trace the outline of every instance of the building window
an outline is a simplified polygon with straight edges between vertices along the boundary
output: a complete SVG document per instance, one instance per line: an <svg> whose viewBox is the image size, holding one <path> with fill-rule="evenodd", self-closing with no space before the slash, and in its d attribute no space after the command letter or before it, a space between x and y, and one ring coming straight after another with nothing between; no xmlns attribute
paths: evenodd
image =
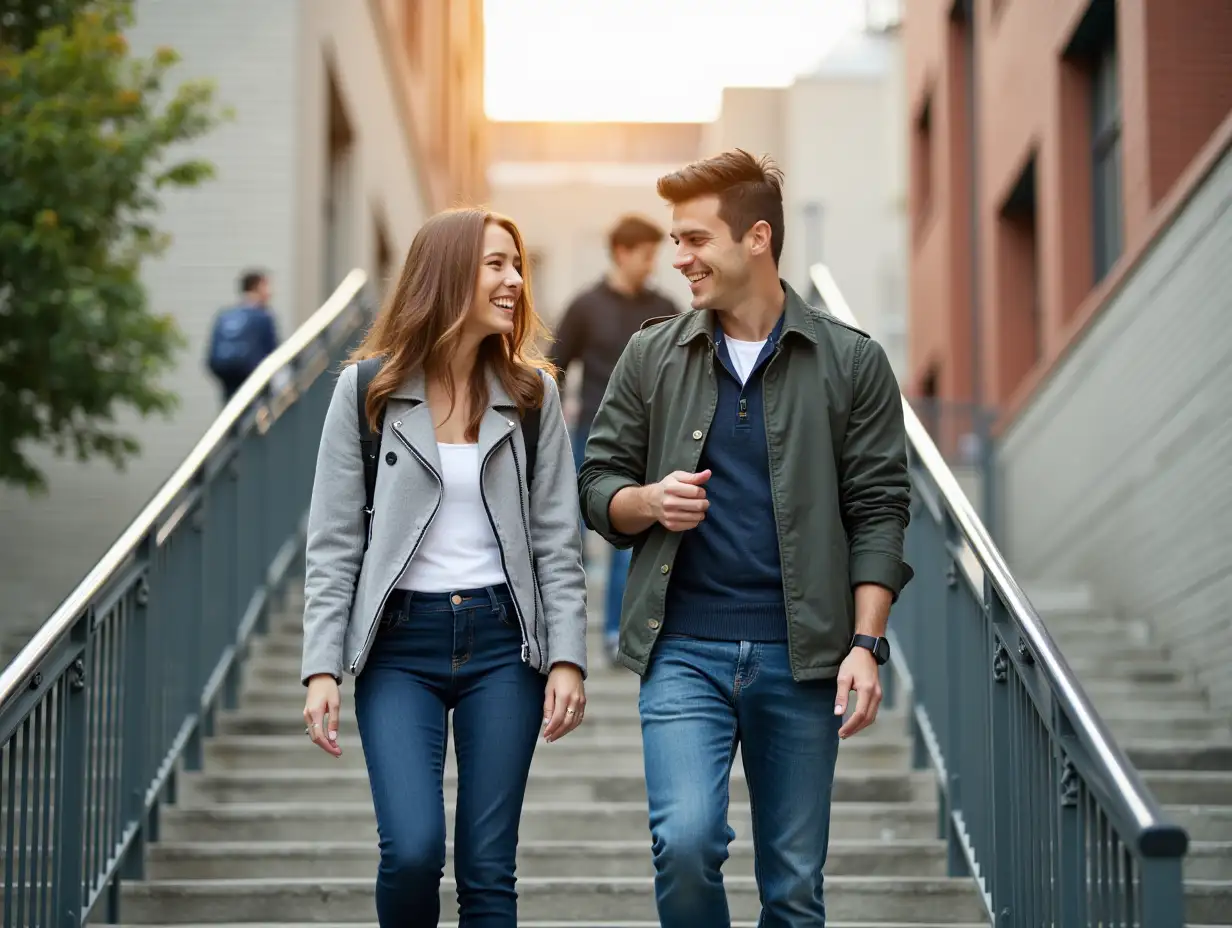
<svg viewBox="0 0 1232 928"><path fill-rule="evenodd" d="M1095 61L1092 79L1092 172L1094 255L1095 278L1097 282L1106 275L1122 252L1123 243L1122 155L1121 104L1116 43L1113 34L1101 49Z"/></svg>
<svg viewBox="0 0 1232 928"><path fill-rule="evenodd" d="M1088 110L1093 280L1096 284L1105 277L1122 252L1124 240L1124 223L1122 169L1122 112L1117 39L1116 0L1092 0L1065 51L1065 59L1077 68L1085 83Z"/></svg>
<svg viewBox="0 0 1232 928"><path fill-rule="evenodd" d="M912 182L915 213L914 220L917 227L921 227L931 212L933 195L933 147L932 124L932 96L930 92L926 97L914 122L912 145Z"/></svg>
<svg viewBox="0 0 1232 928"><path fill-rule="evenodd" d="M1043 354L1043 334L1037 227L1037 182L1036 158L1032 153L999 210L995 244L996 286L995 355L991 372L996 384L995 398L1000 401L1010 396Z"/></svg>

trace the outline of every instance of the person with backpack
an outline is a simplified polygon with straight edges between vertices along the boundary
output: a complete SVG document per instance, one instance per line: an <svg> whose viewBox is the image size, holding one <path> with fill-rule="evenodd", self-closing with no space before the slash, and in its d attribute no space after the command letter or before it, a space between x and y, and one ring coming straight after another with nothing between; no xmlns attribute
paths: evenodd
<svg viewBox="0 0 1232 928"><path fill-rule="evenodd" d="M447 853L443 785L448 717L451 712L458 774L454 864L461 924L516 926L515 863L518 827L532 755L539 734L552 743L581 724L585 712L586 604L574 462L554 372L535 346L541 323L533 308L523 241L513 221L480 209L457 209L435 215L416 234L396 287L338 380L323 426L307 527L302 681L306 685L305 734L330 756L339 757L340 685L345 674L355 675L355 710L381 838L375 904L381 926L435 926L440 916L439 888Z"/></svg>
<svg viewBox="0 0 1232 928"><path fill-rule="evenodd" d="M269 307L271 289L268 275L261 271L246 271L240 278L241 301L238 305L220 310L213 324L207 359L207 366L219 382L225 404L267 356L274 351L279 341L274 316Z"/></svg>

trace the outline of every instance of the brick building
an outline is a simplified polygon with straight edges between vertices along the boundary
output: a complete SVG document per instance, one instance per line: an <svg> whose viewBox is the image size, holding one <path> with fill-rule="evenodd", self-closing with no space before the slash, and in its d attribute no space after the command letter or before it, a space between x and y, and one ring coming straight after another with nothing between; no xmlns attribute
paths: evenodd
<svg viewBox="0 0 1232 928"><path fill-rule="evenodd" d="M994 411L996 502L1002 544L1020 577L1087 582L1112 612L1149 619L1168 648L1191 664L1218 704L1232 707L1232 627L1225 615L1232 589L1232 462L1232 3L1214 0L910 0L904 26L910 144L911 259L908 391L949 401L981 403Z"/></svg>

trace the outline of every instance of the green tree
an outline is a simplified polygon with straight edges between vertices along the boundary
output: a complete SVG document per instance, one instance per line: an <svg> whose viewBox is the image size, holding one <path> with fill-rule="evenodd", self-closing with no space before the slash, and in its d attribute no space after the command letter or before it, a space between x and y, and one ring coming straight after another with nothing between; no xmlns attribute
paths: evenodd
<svg viewBox="0 0 1232 928"><path fill-rule="evenodd" d="M120 467L140 449L136 439L117 425L117 414L126 406L145 416L174 410L177 397L158 383L161 375L172 367L184 340L171 318L151 312L139 275L142 261L163 251L168 241L152 224L162 188L195 186L213 175L209 163L173 156L172 147L208 132L222 117L208 82L187 82L172 90L163 88L178 57L172 49L159 48L149 59L131 55L124 30L132 24L131 0L0 0L0 481L42 491L46 481L28 454L38 444L83 460L99 456Z"/></svg>

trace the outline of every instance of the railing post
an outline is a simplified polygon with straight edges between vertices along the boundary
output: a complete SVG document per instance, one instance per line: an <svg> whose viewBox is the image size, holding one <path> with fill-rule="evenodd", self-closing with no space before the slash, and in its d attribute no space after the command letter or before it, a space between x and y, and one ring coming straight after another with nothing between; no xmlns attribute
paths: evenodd
<svg viewBox="0 0 1232 928"><path fill-rule="evenodd" d="M197 722L188 738L184 751L184 769L197 772L203 765L203 755L201 694L206 681L204 645L206 614L204 607L207 585L206 579L208 486L203 486L201 498L186 533L185 572L186 580L182 608L175 610L180 616L185 656L185 673L190 683L185 694L184 716L197 718Z"/></svg>
<svg viewBox="0 0 1232 928"><path fill-rule="evenodd" d="M1146 928L1181 928L1184 924L1184 903L1182 857L1142 857L1140 873L1141 897L1141 912L1137 923Z"/></svg>
<svg viewBox="0 0 1232 928"><path fill-rule="evenodd" d="M959 599L964 595L956 553L962 536L952 517L947 513L944 519L942 536L947 556L944 623L941 639L943 643L943 664L940 668L945 697L945 729L942 742L942 753L946 760L945 812L947 816L945 836L947 843L947 874L952 877L969 875L959 833L954 820L955 813L964 811L962 799L962 776L960 739L967 736L962 724L962 675L968 670L962 666L962 637L966 632L960 622L963 606Z"/></svg>
<svg viewBox="0 0 1232 928"><path fill-rule="evenodd" d="M993 652L988 657L990 673L992 677L990 750L992 839L996 852L987 863L987 887L991 900L997 928L1008 928L1012 924L1014 893L1013 889L1017 860L1012 821L1014 803L1021 800L1014 787L1010 676L1013 671L1011 660L1002 636L1010 623L1004 604L991 590L991 581L985 578L985 598L990 604L989 615L993 628Z"/></svg>
<svg viewBox="0 0 1232 928"><path fill-rule="evenodd" d="M81 652L65 672L59 684L62 688L58 737L58 762L56 766L55 844L54 848L53 919L62 928L79 928L84 904L85 790L89 729L87 713L87 679L84 655L87 651L91 616L88 612L79 618L71 633L71 640Z"/></svg>
<svg viewBox="0 0 1232 928"><path fill-rule="evenodd" d="M147 739L150 731L149 713L157 695L151 692L147 663L151 588L150 579L156 555L156 542L152 533L143 541L139 556L146 567L132 596L131 613L125 633L122 673L123 702L121 712L122 740L121 779L122 820L125 825L136 823L136 831L121 866L119 876L124 879L143 879L147 837L145 825L145 795L150 775L145 763L148 751Z"/></svg>
<svg viewBox="0 0 1232 928"><path fill-rule="evenodd" d="M1062 755L1059 786L1059 795L1055 798L1059 805L1059 824L1058 847L1053 850L1058 855L1057 876L1059 885L1060 921L1061 926L1081 926L1087 923L1085 912L1085 882L1083 878L1086 860L1084 850L1080 778L1069 758Z"/></svg>

